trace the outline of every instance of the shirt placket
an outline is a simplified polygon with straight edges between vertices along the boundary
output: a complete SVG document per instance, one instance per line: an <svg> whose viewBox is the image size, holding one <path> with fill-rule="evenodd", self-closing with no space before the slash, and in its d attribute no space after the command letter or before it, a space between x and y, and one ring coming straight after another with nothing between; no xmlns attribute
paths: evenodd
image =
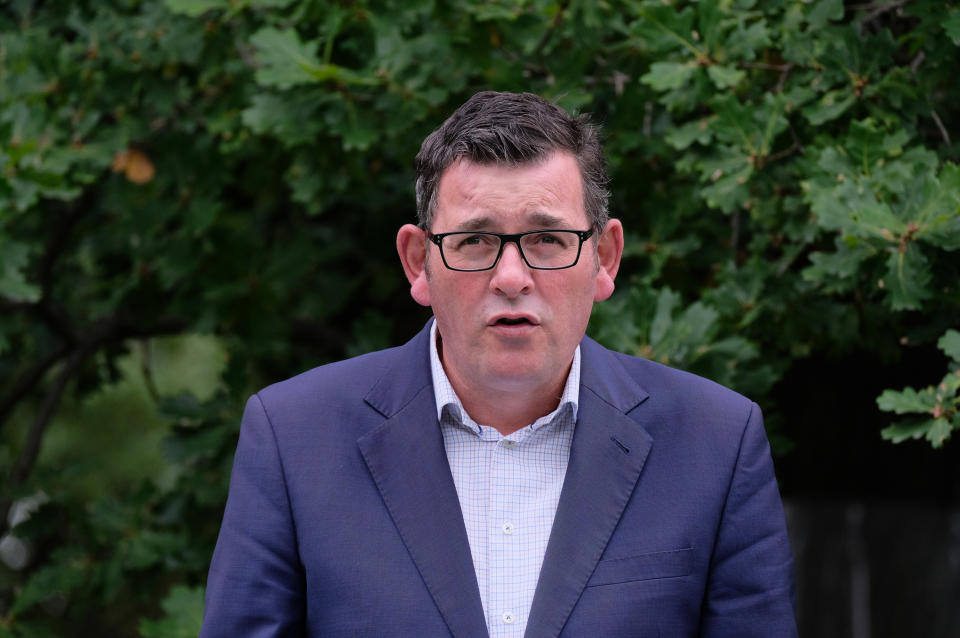
<svg viewBox="0 0 960 638"><path fill-rule="evenodd" d="M522 509L522 496L518 487L521 482L521 445L511 438L504 438L496 443L491 464L490 501L487 535L488 545L488 622L491 638L521 638L524 629L529 605L524 599L523 582L523 537L527 530L522 529L519 523Z"/></svg>

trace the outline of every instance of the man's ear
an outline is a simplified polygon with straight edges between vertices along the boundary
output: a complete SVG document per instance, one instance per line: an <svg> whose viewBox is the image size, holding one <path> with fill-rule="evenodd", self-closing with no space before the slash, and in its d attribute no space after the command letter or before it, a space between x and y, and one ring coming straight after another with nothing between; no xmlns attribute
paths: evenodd
<svg viewBox="0 0 960 638"><path fill-rule="evenodd" d="M413 224L406 224L398 231L396 243L398 253L404 269L405 274L411 286L410 294L419 305L430 306L430 295L426 269L426 252L429 248L424 231Z"/></svg>
<svg viewBox="0 0 960 638"><path fill-rule="evenodd" d="M624 244L623 231L621 222L616 219L609 219L604 229L597 241L597 258L598 266L595 293L595 302L603 301L611 296L615 288L614 281L620 265Z"/></svg>

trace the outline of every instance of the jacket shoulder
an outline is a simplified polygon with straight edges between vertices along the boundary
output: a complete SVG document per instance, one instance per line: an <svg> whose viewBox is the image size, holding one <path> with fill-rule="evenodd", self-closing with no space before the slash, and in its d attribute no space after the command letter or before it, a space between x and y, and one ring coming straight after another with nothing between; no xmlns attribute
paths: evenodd
<svg viewBox="0 0 960 638"><path fill-rule="evenodd" d="M753 401L737 392L704 377L643 358L629 355L607 349L591 341L588 351L595 357L606 360L605 367L623 375L638 386L645 396L641 404L645 411L653 410L675 423L678 416L695 423L709 423L724 430L723 423L736 430L742 428L753 411L758 409Z"/></svg>
<svg viewBox="0 0 960 638"><path fill-rule="evenodd" d="M388 417L432 383L429 361L429 325L406 344L323 365L262 389L257 395L271 419L293 419L304 422L316 420L320 414L352 422L355 417L374 412Z"/></svg>
<svg viewBox="0 0 960 638"><path fill-rule="evenodd" d="M401 347L397 347L368 353L344 360L336 361L310 369L287 379L268 385L256 393L264 403L272 403L319 395L342 396L346 395L362 397L394 363Z"/></svg>
<svg viewBox="0 0 960 638"><path fill-rule="evenodd" d="M710 379L648 359L614 352L614 355L633 377L650 391L662 388L683 394L700 395L706 395L718 400L729 401L740 404L751 403L750 399L735 391Z"/></svg>

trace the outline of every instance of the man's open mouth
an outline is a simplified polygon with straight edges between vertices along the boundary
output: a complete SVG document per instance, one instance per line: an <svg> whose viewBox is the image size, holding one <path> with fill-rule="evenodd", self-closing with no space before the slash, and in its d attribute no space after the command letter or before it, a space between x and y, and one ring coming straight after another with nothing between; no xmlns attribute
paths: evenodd
<svg viewBox="0 0 960 638"><path fill-rule="evenodd" d="M516 318L501 317L495 321L494 325L535 325L532 320L526 317L514 317Z"/></svg>

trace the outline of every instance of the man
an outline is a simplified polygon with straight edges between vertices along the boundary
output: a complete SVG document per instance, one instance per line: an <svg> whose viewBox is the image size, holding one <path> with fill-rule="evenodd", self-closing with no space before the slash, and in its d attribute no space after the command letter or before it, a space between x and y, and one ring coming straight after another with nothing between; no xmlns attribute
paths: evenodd
<svg viewBox="0 0 960 638"><path fill-rule="evenodd" d="M435 320L404 346L325 366L265 389L250 399L244 416L225 516L210 571L203 636L391 636L794 637L792 566L781 507L759 409L749 400L701 378L606 350L584 335L592 305L611 296L623 248L622 224L608 217L603 158L595 127L536 96L486 92L475 95L425 140L416 161L419 226L405 225L398 232L397 247L415 301L432 308Z"/></svg>

